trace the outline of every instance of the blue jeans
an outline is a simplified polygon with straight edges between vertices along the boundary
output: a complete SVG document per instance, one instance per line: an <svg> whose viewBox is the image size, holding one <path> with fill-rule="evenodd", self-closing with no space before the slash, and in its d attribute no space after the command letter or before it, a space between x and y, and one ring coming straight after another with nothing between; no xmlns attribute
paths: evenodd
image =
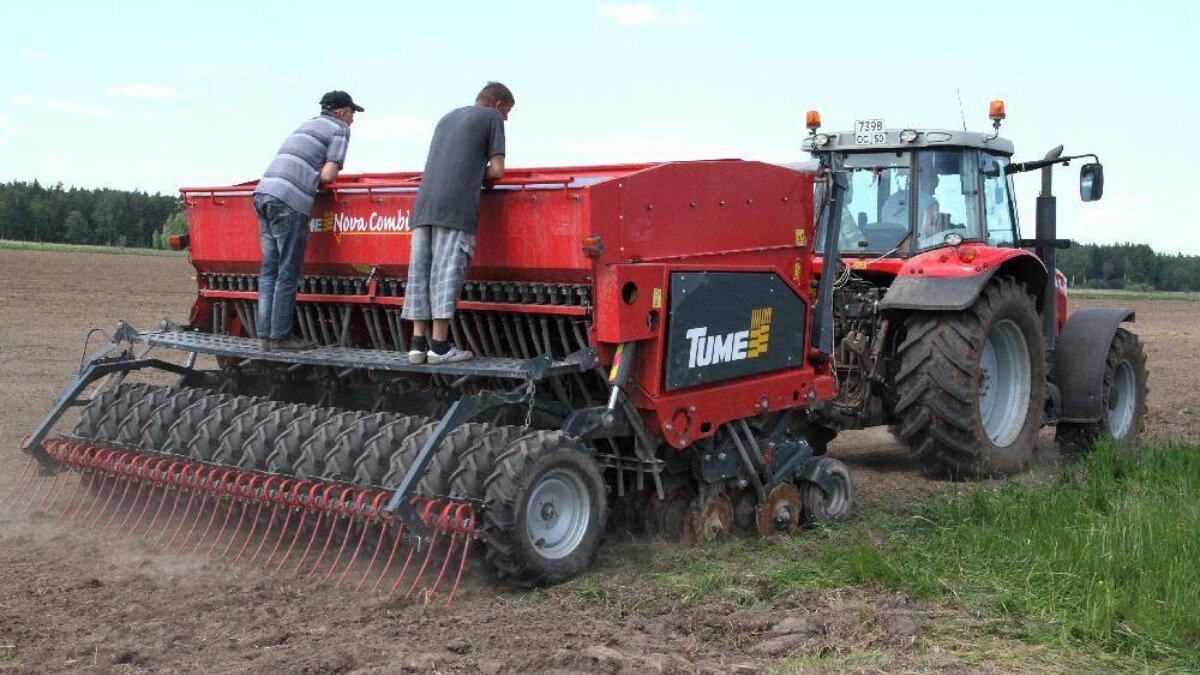
<svg viewBox="0 0 1200 675"><path fill-rule="evenodd" d="M260 224L260 242L262 258L259 282L259 298L256 317L258 338L284 340L291 337L295 311L295 297L302 277L304 253L308 234L308 215L297 211L272 196L257 194L252 199Z"/></svg>

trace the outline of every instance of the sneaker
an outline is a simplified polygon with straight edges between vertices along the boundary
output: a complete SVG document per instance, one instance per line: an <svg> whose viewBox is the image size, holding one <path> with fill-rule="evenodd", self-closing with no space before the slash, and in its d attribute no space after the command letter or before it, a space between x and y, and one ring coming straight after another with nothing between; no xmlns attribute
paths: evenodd
<svg viewBox="0 0 1200 675"><path fill-rule="evenodd" d="M473 353L468 350L461 350L452 345L445 354L438 354L432 350L428 351L426 354L427 363L432 364L454 363L468 360L473 358Z"/></svg>
<svg viewBox="0 0 1200 675"><path fill-rule="evenodd" d="M271 351L271 347L273 341L268 338L263 338L258 340L260 350L266 352Z"/></svg>
<svg viewBox="0 0 1200 675"><path fill-rule="evenodd" d="M271 340L270 346L268 351L300 351L312 349L319 346L316 342L293 337L282 340Z"/></svg>
<svg viewBox="0 0 1200 675"><path fill-rule="evenodd" d="M428 349L428 341L426 337L420 336L414 336L411 342L407 357L409 363L413 365L420 365L426 363L426 352Z"/></svg>

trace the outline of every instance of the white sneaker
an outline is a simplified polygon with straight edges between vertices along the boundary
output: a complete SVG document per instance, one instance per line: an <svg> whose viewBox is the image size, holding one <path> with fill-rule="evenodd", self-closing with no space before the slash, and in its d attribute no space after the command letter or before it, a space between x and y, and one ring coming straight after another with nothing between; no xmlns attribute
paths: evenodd
<svg viewBox="0 0 1200 675"><path fill-rule="evenodd" d="M452 363L464 361L473 358L473 353L468 350L461 350L451 344L449 351L440 355L431 350L426 353L426 357L427 363L432 364Z"/></svg>
<svg viewBox="0 0 1200 675"><path fill-rule="evenodd" d="M420 365L426 363L426 352L421 350L409 350L407 354L408 363L412 365Z"/></svg>

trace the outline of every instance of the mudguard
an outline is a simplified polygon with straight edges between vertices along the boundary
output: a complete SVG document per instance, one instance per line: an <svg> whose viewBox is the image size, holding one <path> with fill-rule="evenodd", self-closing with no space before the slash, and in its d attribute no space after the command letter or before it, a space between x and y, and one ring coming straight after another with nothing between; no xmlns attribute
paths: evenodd
<svg viewBox="0 0 1200 675"><path fill-rule="evenodd" d="M955 311L965 309L973 303L994 274L994 269L992 273L958 277L932 277L918 276L896 277L878 306L880 310L942 310Z"/></svg>
<svg viewBox="0 0 1200 675"><path fill-rule="evenodd" d="M879 310L960 311L972 305L985 287L997 272L1014 276L1025 283L1029 292L1041 303L1040 297L1046 281L1046 271L1040 260L1023 250L987 247L973 247L976 256L967 263L958 257L957 249L937 249L910 258L897 270L895 278L879 305Z"/></svg>
<svg viewBox="0 0 1200 675"><path fill-rule="evenodd" d="M1059 389L1061 396L1061 409L1058 416L1060 422L1089 423L1098 421L1102 416L1104 373L1110 346L1120 323L1135 321L1135 312L1131 309L1095 308L1079 310L1070 315L1058 340L1053 359L1052 379Z"/></svg>

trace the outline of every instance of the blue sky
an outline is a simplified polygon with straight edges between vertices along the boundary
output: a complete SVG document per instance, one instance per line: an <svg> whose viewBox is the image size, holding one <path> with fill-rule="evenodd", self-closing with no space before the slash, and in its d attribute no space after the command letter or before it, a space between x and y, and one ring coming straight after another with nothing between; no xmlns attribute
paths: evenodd
<svg viewBox="0 0 1200 675"><path fill-rule="evenodd" d="M1057 173L1060 236L1095 242L1142 241L1161 251L1200 254L1200 212L1184 197L1200 189L1192 166L1200 155L1200 1L972 2L567 2L324 3L308 2L95 2L9 3L0 30L0 178L171 192L184 185L227 184L257 178L286 134L315 111L322 92L345 88L368 110L356 119L346 171L420 170L435 120L452 107L468 104L484 81L496 78L512 87L518 102L508 124L509 166L735 157L773 161L800 161L805 110L820 109L827 130L848 129L856 118L884 118L889 127L945 127L987 130L987 101L1003 97L1010 115L1001 132L1017 145L1017 159L1034 159L1061 142L1069 154L1097 152L1106 166L1105 198L1097 204L1078 203L1075 167ZM1018 177L1023 228L1030 237L1037 177Z"/></svg>

